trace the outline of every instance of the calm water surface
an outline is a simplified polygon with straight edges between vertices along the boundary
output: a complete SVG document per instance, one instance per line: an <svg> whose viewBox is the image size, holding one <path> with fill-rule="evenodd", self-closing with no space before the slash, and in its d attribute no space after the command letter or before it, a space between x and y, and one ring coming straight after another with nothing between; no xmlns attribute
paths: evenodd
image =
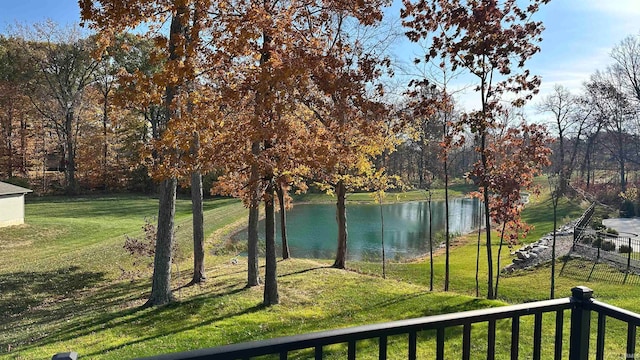
<svg viewBox="0 0 640 360"><path fill-rule="evenodd" d="M325 259L335 257L337 242L336 208L334 204L300 204L287 212L287 233L292 257L301 258L316 258ZM419 256L428 252L429 246L429 220L428 201L386 204L382 204L382 214L384 218L384 232L385 252L388 259L404 259ZM381 223L380 204L348 204L347 209L348 251L347 255L350 260L373 260L381 258ZM479 220L479 203L477 199L450 199L450 233L465 233L477 229ZM433 223L432 232L434 240L434 247L443 239L444 229L444 201L433 201L431 205L433 214ZM233 236L234 240L242 241L248 236L245 230ZM277 246L279 255L281 242L278 218L277 235ZM264 221L260 221L260 237L264 240Z"/></svg>

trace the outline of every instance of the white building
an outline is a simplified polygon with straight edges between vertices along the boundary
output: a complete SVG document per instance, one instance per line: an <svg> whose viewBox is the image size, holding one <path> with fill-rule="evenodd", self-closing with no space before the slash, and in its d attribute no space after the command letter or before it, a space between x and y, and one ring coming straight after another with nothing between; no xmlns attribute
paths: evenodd
<svg viewBox="0 0 640 360"><path fill-rule="evenodd" d="M24 200L25 194L32 192L31 190L3 182L0 182L0 227L3 227L22 224L24 223Z"/></svg>

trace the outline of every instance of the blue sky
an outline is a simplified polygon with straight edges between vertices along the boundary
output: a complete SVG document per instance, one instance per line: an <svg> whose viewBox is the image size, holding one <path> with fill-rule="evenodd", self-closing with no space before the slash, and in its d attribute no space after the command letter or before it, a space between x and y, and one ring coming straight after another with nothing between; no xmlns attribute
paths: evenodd
<svg viewBox="0 0 640 360"><path fill-rule="evenodd" d="M611 49L627 36L640 34L640 0L552 0L548 5L542 6L535 18L544 22L545 29L540 52L526 64L532 73L543 77L540 92L526 107L525 112L529 120L544 121L546 115L537 113L534 105L551 92L555 84L561 84L576 94L580 92L583 84L597 70L606 68L611 62L609 56ZM399 39L393 49L398 61L407 63L406 67L412 70L410 63L417 54L423 53L422 49L413 46L406 40ZM478 95L471 90L466 90L456 94L458 104L469 110L479 107ZM450 82L450 88L468 88L474 84L474 77L460 76ZM394 0L394 8L399 8L399 0Z"/></svg>
<svg viewBox="0 0 640 360"><path fill-rule="evenodd" d="M532 73L541 75L543 79L541 93L533 103L549 92L555 84L562 84L574 92L579 92L583 82L598 69L604 69L610 63L609 54L612 48L626 36L640 34L640 0L552 0L548 5L543 6L536 18L544 22L546 29L543 35L542 51L527 64ZM79 22L79 8L76 0L0 0L0 29L5 29L16 22L27 24L42 21L48 18L62 25L66 25ZM398 60L410 63L414 55L420 51L406 41L398 39L394 48ZM468 110L477 106L475 99L476 95L469 91L459 94L459 103ZM456 80L458 86L468 85L471 79L461 78ZM393 13L399 9L399 0L394 0ZM531 108L526 113L532 113Z"/></svg>

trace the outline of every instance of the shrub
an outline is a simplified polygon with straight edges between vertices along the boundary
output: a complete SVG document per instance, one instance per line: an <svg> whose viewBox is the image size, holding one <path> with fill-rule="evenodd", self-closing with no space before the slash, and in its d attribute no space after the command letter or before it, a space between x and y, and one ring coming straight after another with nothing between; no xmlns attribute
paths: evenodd
<svg viewBox="0 0 640 360"><path fill-rule="evenodd" d="M617 235L615 236L619 235L619 232L616 230L612 228L607 228L606 231L607 234Z"/></svg>
<svg viewBox="0 0 640 360"><path fill-rule="evenodd" d="M581 240L582 243L585 244L592 244L595 240L596 239L594 235L588 234L589 235L584 235Z"/></svg>
<svg viewBox="0 0 640 360"><path fill-rule="evenodd" d="M601 230L605 228L605 227L602 223L602 218L596 217L594 217L591 222L591 227L595 230Z"/></svg>
<svg viewBox="0 0 640 360"><path fill-rule="evenodd" d="M597 238L593 240L592 245L592 246L598 248L596 247L601 247L602 243L602 239L599 235Z"/></svg>
<svg viewBox="0 0 640 360"><path fill-rule="evenodd" d="M626 218L631 218L635 216L636 215L635 210L635 204L630 200L625 200L621 203L619 213L621 217Z"/></svg>
<svg viewBox="0 0 640 360"><path fill-rule="evenodd" d="M605 251L615 251L616 247L615 243L614 243L611 241L606 240L602 242L601 249Z"/></svg>
<svg viewBox="0 0 640 360"><path fill-rule="evenodd" d="M120 266L122 273L121 277L127 277L133 280L144 275L144 269L153 269L153 264L155 253L156 240L157 230L155 225L156 221L156 217L145 217L142 228L144 235L142 238L132 237L126 234L124 235L125 241L123 248L133 258L132 267L135 269L130 271ZM174 241L172 250L172 264L177 265L180 260L177 254L177 242ZM173 235L175 240L176 226Z"/></svg>
<svg viewBox="0 0 640 360"><path fill-rule="evenodd" d="M630 253L632 252L632 248L630 246L626 245L621 245L618 250L620 254L621 253Z"/></svg>

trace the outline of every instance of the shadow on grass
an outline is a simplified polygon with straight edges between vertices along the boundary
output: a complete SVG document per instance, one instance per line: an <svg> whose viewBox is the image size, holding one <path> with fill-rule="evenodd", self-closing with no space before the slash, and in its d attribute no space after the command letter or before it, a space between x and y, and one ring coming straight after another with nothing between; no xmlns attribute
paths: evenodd
<svg viewBox="0 0 640 360"><path fill-rule="evenodd" d="M137 315L119 323L118 325L135 322L137 326L150 326L159 322L164 322L169 324L178 322L171 319L180 319L184 318L184 309L194 314L197 313L202 306L213 298L225 296L240 292L245 288L240 288L229 292L215 295L213 297L209 295L201 295L185 302L175 302L166 306L153 308L148 311L144 311ZM257 312L266 307L261 303L237 312L216 317L212 317L207 320L185 326L172 327L161 331L157 331L152 335L141 337L125 343L101 349L95 352L81 355L89 357L98 355L117 350L126 347L163 337L169 336L201 327L230 318Z"/></svg>
<svg viewBox="0 0 640 360"><path fill-rule="evenodd" d="M88 290L75 289L79 296L71 300L66 300L54 309L43 308L50 313L47 321L52 320L53 324L46 323L48 333L40 338L32 338L18 350L25 350L83 337L106 330L116 328L126 332L132 331L132 339L120 344L104 344L104 347L92 348L93 352L81 355L88 357L96 356L146 342L154 343L154 340L208 326L217 322L235 318L265 309L261 303L252 306L250 302L241 306L229 308L228 296L248 291L238 283L222 288L216 287L215 291L209 291L169 305L142 310L138 307L132 307L130 302L139 300L148 289L148 280L133 282L120 282L94 287ZM429 292L421 291L415 293L388 297L366 304L368 308L374 309L391 307L396 309L399 317L412 317L467 310L488 306L482 300L471 299L432 309L421 308L414 305L423 297L432 296ZM330 324L334 318L350 319L353 315L353 309L335 309L339 312L329 312L324 316L309 324L311 330L319 324ZM244 333L233 339L236 342L255 340L256 334ZM287 276L319 270L327 267L315 267L293 271L282 276ZM129 302L128 308L118 311L118 307ZM18 323L23 326L33 326L32 322L27 324ZM458 334L460 330L454 329L451 334ZM65 321L70 317L76 318L69 322ZM81 273L78 268L71 272ZM144 328L143 334L138 332ZM41 320L47 318L42 315Z"/></svg>
<svg viewBox="0 0 640 360"><path fill-rule="evenodd" d="M288 273L278 275L278 278L283 278L289 276L302 274L313 271L323 269L330 269L334 267L328 266L317 266L319 267L314 267ZM285 260L279 260L279 262L283 261Z"/></svg>
<svg viewBox="0 0 640 360"><path fill-rule="evenodd" d="M94 286L104 280L104 273L83 271L76 265L51 271L37 272L39 271L5 273L0 275L0 323L5 324L13 317L20 316L23 312L33 309L50 302L59 300L60 297L66 297L73 292Z"/></svg>
<svg viewBox="0 0 640 360"><path fill-rule="evenodd" d="M24 271L0 274L0 334L0 352L12 345L20 345L26 341L34 341L46 337L46 333L43 329L50 324L61 322L74 316L79 308L76 302L79 293L95 286L104 280L105 273L101 272L84 271L75 265L50 271Z"/></svg>
<svg viewBox="0 0 640 360"><path fill-rule="evenodd" d="M132 326L153 328L158 324L173 324L178 323L187 316L199 314L205 303L213 301L218 298L227 296L242 292L245 288L235 288L213 294L207 293L193 297L187 301L177 301L165 306L144 309L140 306L134 306L118 311L112 310L131 301L141 300L135 295L148 290L149 285L147 280L128 283L121 282L92 290L90 294L77 301L71 301L66 305L55 309L55 316L41 319L43 324L55 320L55 332L40 338L31 339L30 344L20 347L20 351L55 343L67 341L112 328ZM233 314L227 314L223 316L212 318L205 322L183 327L173 327L156 332L152 335L137 339L129 343L102 349L92 355L110 351L129 345L147 341L161 336L173 334L188 330L230 317L252 312L261 309L263 305L258 305ZM68 323L63 320L69 317L78 318L83 316L87 319ZM93 354L81 354L88 357Z"/></svg>

